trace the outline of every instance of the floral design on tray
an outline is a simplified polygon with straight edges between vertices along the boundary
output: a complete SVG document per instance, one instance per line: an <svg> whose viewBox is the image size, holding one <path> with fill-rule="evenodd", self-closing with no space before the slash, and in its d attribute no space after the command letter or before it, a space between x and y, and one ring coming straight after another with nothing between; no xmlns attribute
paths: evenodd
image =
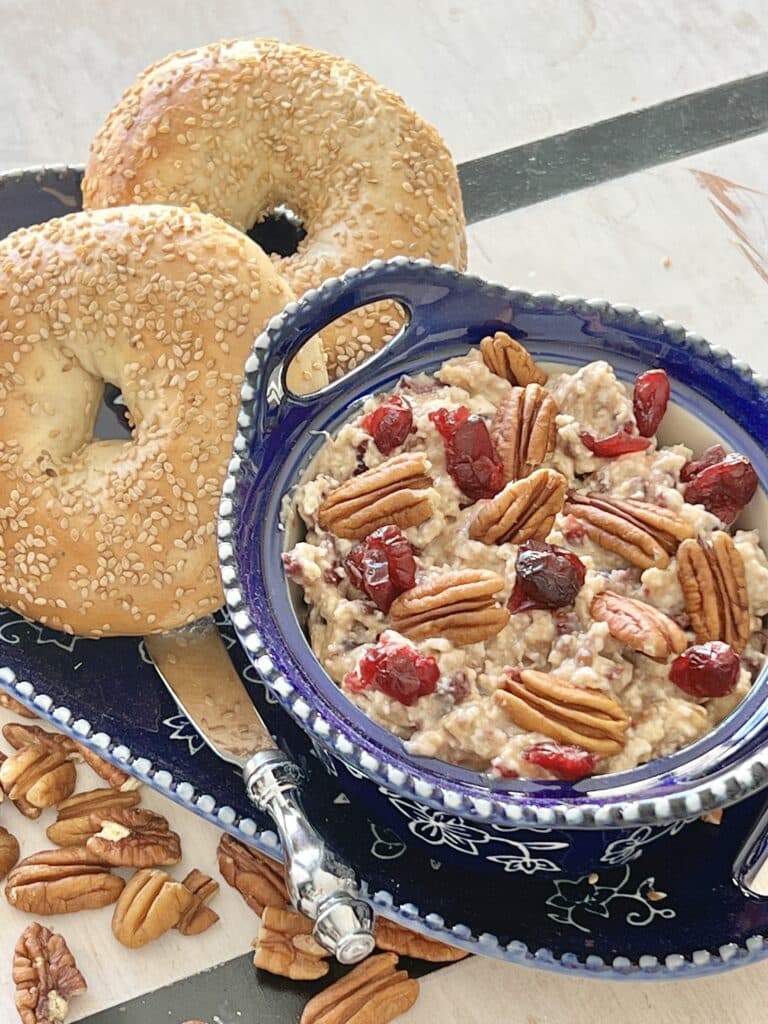
<svg viewBox="0 0 768 1024"><path fill-rule="evenodd" d="M577 780L592 774L620 771L681 749L711 731L743 699L763 663L763 617L768 611L768 561L756 533L733 526L757 490L758 479L747 457L713 446L698 457L683 443L662 446L655 437L670 398L670 382L661 368L643 372L629 390L604 360L548 376L519 343L501 331L464 356L448 360L432 375L405 376L391 394L376 395L320 449L295 493L289 514L305 526L305 537L283 556L288 578L303 588L312 647L323 666L355 705L404 741L407 750L501 777Z"/></svg>

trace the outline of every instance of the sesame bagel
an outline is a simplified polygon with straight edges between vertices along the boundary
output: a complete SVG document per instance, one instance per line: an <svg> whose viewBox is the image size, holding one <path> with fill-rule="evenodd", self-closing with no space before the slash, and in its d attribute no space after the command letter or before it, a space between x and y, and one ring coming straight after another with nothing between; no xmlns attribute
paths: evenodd
<svg viewBox="0 0 768 1024"><path fill-rule="evenodd" d="M241 230L248 230L283 203L301 218L307 233L295 254L274 261L298 295L347 269L380 258L402 255L465 268L466 250L463 209L456 167L440 135L395 95L348 61L322 52L269 40L234 40L174 54L147 69L113 109L93 143L83 182L84 205L88 208L157 202L196 207L215 214ZM323 334L331 376L344 372L394 333L400 321L393 303L382 303L352 313Z"/></svg>
<svg viewBox="0 0 768 1024"><path fill-rule="evenodd" d="M211 216L165 206L138 206L121 209L78 213L15 233L0 242L0 603L54 628L83 635L140 634L173 628L216 609L222 602L215 542L215 523L223 475L230 456L244 363L256 334L294 295L258 246L241 233ZM94 440L93 431L106 380L120 386L135 424L131 440ZM306 382L323 383L324 370L308 361L296 369Z"/></svg>

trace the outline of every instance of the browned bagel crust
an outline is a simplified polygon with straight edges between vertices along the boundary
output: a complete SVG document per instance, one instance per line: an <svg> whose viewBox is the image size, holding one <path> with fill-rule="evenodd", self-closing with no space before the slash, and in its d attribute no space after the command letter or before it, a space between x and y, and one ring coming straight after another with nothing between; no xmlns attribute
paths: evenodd
<svg viewBox="0 0 768 1024"><path fill-rule="evenodd" d="M295 255L274 261L298 295L332 276L373 259L402 255L466 268L466 245L460 188L455 166L441 136L398 97L348 61L322 52L269 40L233 40L173 54L145 70L119 101L93 142L82 188L86 208L153 202L192 206L214 213L243 231L284 202L303 218L308 233ZM343 372L392 335L394 306L388 302L356 313L323 335L331 376Z"/></svg>
<svg viewBox="0 0 768 1024"><path fill-rule="evenodd" d="M172 628L217 608L222 600L215 545L215 523L222 480L230 455L244 363L254 338L268 319L294 297L257 244L215 217L165 206L136 207L79 213L17 232L0 242L0 603L60 630L88 635L139 634ZM93 441L92 434L105 379L121 387L136 424L132 441Z"/></svg>

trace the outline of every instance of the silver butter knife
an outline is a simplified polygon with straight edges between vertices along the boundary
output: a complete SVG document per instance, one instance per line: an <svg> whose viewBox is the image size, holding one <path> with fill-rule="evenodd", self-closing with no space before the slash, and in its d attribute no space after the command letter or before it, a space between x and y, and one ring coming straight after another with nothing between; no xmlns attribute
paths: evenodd
<svg viewBox="0 0 768 1024"><path fill-rule="evenodd" d="M259 810L268 813L276 825L285 858L285 872L289 894L296 909L314 920L314 937L343 964L357 963L373 951L373 912L370 904L360 897L354 873L329 847L309 822L299 802L300 769L288 756L278 749L243 685L212 618L207 617L172 632L145 636L144 642L158 672L181 709L211 749L221 758L241 768L248 796Z"/></svg>

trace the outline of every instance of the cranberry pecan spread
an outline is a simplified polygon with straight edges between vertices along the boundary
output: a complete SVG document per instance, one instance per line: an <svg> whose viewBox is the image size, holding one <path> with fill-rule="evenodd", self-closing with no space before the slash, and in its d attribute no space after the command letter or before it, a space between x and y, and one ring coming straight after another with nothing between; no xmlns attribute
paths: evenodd
<svg viewBox="0 0 768 1024"><path fill-rule="evenodd" d="M662 445L656 437L670 398L669 380L662 369L645 371L627 388L604 361L548 375L519 343L500 331L467 355L446 361L435 374L403 378L393 393L376 395L321 448L295 494L291 513L305 528L305 537L283 556L288 577L304 590L312 648L328 673L367 715L403 739L407 750L499 776L575 780L594 773L616 772L678 750L714 729L744 697L763 662L763 617L768 611L768 561L755 532L738 528L738 517L757 491L757 476L747 457L715 446L696 456L684 443Z"/></svg>

